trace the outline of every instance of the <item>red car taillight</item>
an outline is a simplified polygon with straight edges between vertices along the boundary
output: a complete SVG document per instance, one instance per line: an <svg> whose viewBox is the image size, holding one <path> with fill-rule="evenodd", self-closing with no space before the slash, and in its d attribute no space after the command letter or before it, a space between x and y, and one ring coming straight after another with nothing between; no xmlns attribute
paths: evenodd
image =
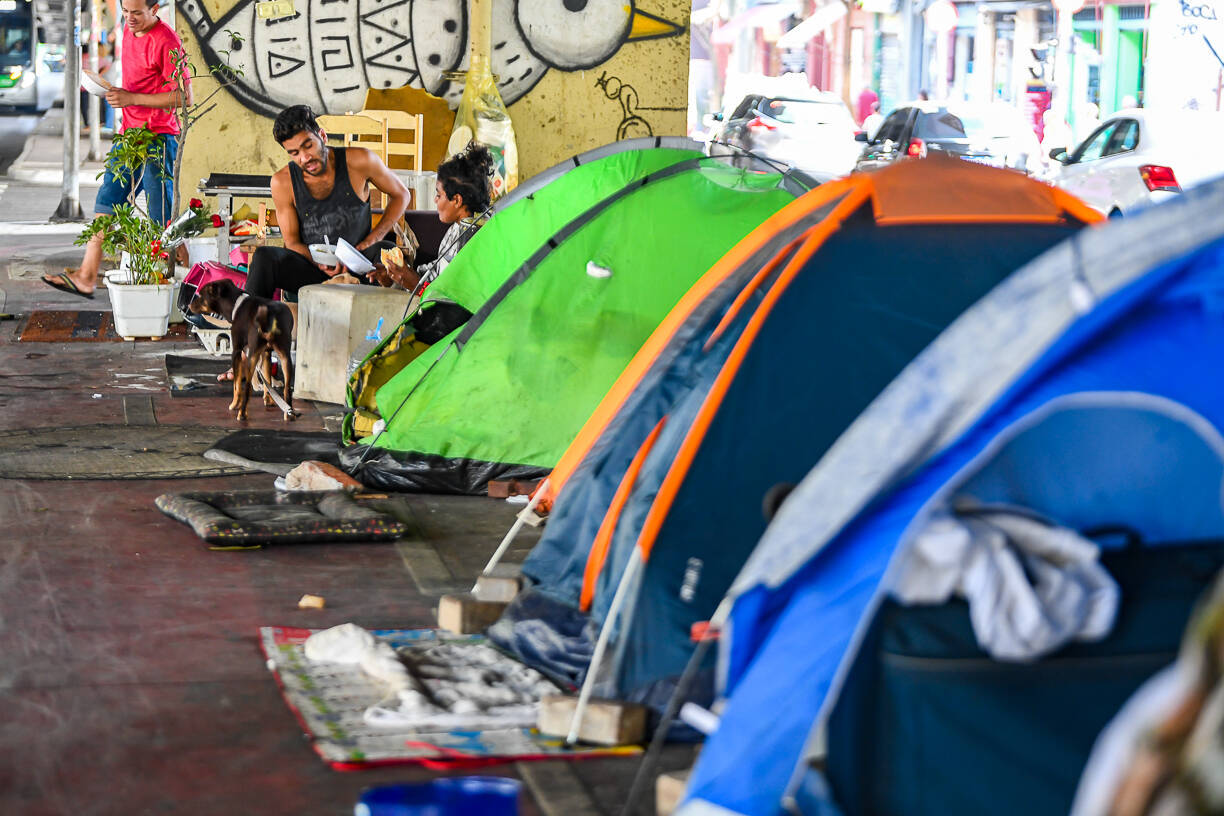
<svg viewBox="0 0 1224 816"><path fill-rule="evenodd" d="M915 138L910 140L906 152L907 156L918 158L925 157L927 153L925 143L920 139Z"/></svg>
<svg viewBox="0 0 1224 816"><path fill-rule="evenodd" d="M773 131L777 128L758 116L747 123L746 127L750 130L758 130Z"/></svg>
<svg viewBox="0 0 1224 816"><path fill-rule="evenodd" d="M1139 168L1141 177L1149 191L1161 191L1180 192L1180 187L1171 167L1154 165L1144 165Z"/></svg>

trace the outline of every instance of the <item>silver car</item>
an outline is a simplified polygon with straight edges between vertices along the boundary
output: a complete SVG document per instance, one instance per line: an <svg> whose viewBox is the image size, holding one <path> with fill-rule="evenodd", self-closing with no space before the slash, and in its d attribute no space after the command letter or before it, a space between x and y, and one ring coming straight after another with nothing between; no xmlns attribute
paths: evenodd
<svg viewBox="0 0 1224 816"><path fill-rule="evenodd" d="M809 95L769 96L750 94L744 97L714 136L709 145L709 155L743 156L745 151L801 170L822 182L845 175L853 169L859 151L855 139L856 125L844 102L836 94L814 91Z"/></svg>

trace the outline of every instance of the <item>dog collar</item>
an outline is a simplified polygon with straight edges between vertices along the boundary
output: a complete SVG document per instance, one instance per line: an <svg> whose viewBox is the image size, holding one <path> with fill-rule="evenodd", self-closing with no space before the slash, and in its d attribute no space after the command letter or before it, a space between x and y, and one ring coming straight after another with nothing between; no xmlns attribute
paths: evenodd
<svg viewBox="0 0 1224 816"><path fill-rule="evenodd" d="M233 308L233 311L231 315L231 324L236 318L236 314L240 306L249 295L243 291L237 299Z"/></svg>

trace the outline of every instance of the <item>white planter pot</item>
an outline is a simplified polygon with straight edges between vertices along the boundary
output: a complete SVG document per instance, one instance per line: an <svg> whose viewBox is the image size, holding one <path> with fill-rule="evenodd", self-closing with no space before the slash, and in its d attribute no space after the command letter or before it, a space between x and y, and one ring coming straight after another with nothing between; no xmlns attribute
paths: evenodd
<svg viewBox="0 0 1224 816"><path fill-rule="evenodd" d="M108 289L112 305L116 333L127 339L138 337L160 338L166 334L173 305L174 284L154 285L138 285L108 282Z"/></svg>

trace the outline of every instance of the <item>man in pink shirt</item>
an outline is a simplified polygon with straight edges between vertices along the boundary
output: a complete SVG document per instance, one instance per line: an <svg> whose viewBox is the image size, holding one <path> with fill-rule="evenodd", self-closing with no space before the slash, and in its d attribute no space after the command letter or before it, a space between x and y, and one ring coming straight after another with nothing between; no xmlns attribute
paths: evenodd
<svg viewBox="0 0 1224 816"><path fill-rule="evenodd" d="M175 111L179 104L179 92L173 77L175 66L171 52L184 49L176 32L157 17L159 0L122 0L124 27L122 50L123 87L115 87L105 95L108 103L123 112L121 131L145 126L158 136L161 148L159 158L148 162L141 172L133 176L117 175L107 168L95 202L95 214L112 214L117 205L126 203L133 188L145 191L149 217L163 224L169 220L172 197L172 176L180 128ZM43 277L44 282L56 289L89 298L93 296L102 255L101 234L88 242L82 267L77 271ZM188 82L186 102L191 105L191 90Z"/></svg>

